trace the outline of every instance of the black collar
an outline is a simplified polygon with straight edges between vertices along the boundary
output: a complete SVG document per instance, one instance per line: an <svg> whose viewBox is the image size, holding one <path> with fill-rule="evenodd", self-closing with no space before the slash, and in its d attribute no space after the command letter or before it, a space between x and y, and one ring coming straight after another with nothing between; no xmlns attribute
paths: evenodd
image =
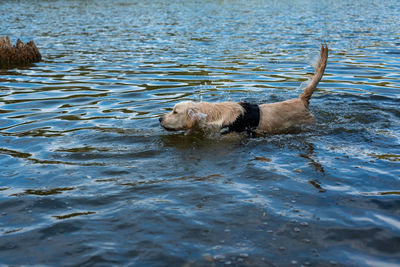
<svg viewBox="0 0 400 267"><path fill-rule="evenodd" d="M244 109L244 113L237 117L237 119L232 123L227 125L223 125L220 132L223 134L226 134L232 132L242 132L246 131L250 136L255 136L255 131L258 127L260 122L260 109L258 105L245 102L241 102L239 103Z"/></svg>

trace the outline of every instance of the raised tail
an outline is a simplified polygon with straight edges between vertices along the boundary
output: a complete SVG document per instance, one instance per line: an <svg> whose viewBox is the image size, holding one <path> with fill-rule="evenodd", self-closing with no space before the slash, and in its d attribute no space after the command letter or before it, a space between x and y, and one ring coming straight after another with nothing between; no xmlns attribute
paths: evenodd
<svg viewBox="0 0 400 267"><path fill-rule="evenodd" d="M310 81L304 90L299 96L300 99L304 104L308 109L310 99L314 91L321 79L324 73L327 64L328 54L328 49L327 45L321 45L321 47L320 58L318 62L314 67L315 72Z"/></svg>

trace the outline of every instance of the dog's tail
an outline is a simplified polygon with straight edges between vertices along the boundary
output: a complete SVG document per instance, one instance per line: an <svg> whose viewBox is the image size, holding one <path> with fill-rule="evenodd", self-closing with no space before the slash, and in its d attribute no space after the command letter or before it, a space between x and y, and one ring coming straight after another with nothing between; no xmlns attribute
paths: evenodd
<svg viewBox="0 0 400 267"><path fill-rule="evenodd" d="M315 72L308 84L304 90L303 93L301 93L299 97L306 107L307 108L308 108L310 99L312 95L314 90L317 86L321 79L324 73L327 64L328 54L328 49L327 45L321 45L320 60L316 63L318 64L313 65Z"/></svg>

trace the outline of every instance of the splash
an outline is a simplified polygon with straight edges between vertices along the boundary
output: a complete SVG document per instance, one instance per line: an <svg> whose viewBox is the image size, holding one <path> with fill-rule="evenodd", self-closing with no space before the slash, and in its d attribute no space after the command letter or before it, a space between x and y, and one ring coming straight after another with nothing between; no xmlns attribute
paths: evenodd
<svg viewBox="0 0 400 267"><path fill-rule="evenodd" d="M320 59L321 59L319 51L315 51L311 53L306 57L308 63L313 67L315 71L317 70Z"/></svg>
<svg viewBox="0 0 400 267"><path fill-rule="evenodd" d="M303 90L308 86L311 81L310 77L306 77L308 78L307 80L302 82L298 88L299 90Z"/></svg>
<svg viewBox="0 0 400 267"><path fill-rule="evenodd" d="M207 114L201 112L195 107L194 109L190 109L188 112L188 114L190 118L194 118L198 121L205 121L207 117Z"/></svg>
<svg viewBox="0 0 400 267"><path fill-rule="evenodd" d="M306 56L306 62L312 66L315 72L316 70L317 72L318 65L321 58L319 51L315 51L313 52L312 52ZM311 81L311 77L309 76L307 76L307 80L302 82L299 87L298 89L300 90L304 90L309 84Z"/></svg>
<svg viewBox="0 0 400 267"><path fill-rule="evenodd" d="M206 83L202 85L200 85L198 86L195 91L196 91L196 95L199 102L202 102L203 100L203 96L204 92L205 92L211 89L215 89L217 87L208 84Z"/></svg>

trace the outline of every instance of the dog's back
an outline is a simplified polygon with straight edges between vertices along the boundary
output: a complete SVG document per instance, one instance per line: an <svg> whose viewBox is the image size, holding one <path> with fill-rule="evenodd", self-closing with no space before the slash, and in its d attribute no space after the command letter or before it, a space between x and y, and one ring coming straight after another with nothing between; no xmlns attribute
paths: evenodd
<svg viewBox="0 0 400 267"><path fill-rule="evenodd" d="M266 133L278 133L282 132L291 127L295 125L302 124L309 124L314 122L314 117L309 111L304 104L303 100L299 99L293 99L280 102L265 104L260 105L261 117L260 124L258 128L257 132Z"/></svg>

